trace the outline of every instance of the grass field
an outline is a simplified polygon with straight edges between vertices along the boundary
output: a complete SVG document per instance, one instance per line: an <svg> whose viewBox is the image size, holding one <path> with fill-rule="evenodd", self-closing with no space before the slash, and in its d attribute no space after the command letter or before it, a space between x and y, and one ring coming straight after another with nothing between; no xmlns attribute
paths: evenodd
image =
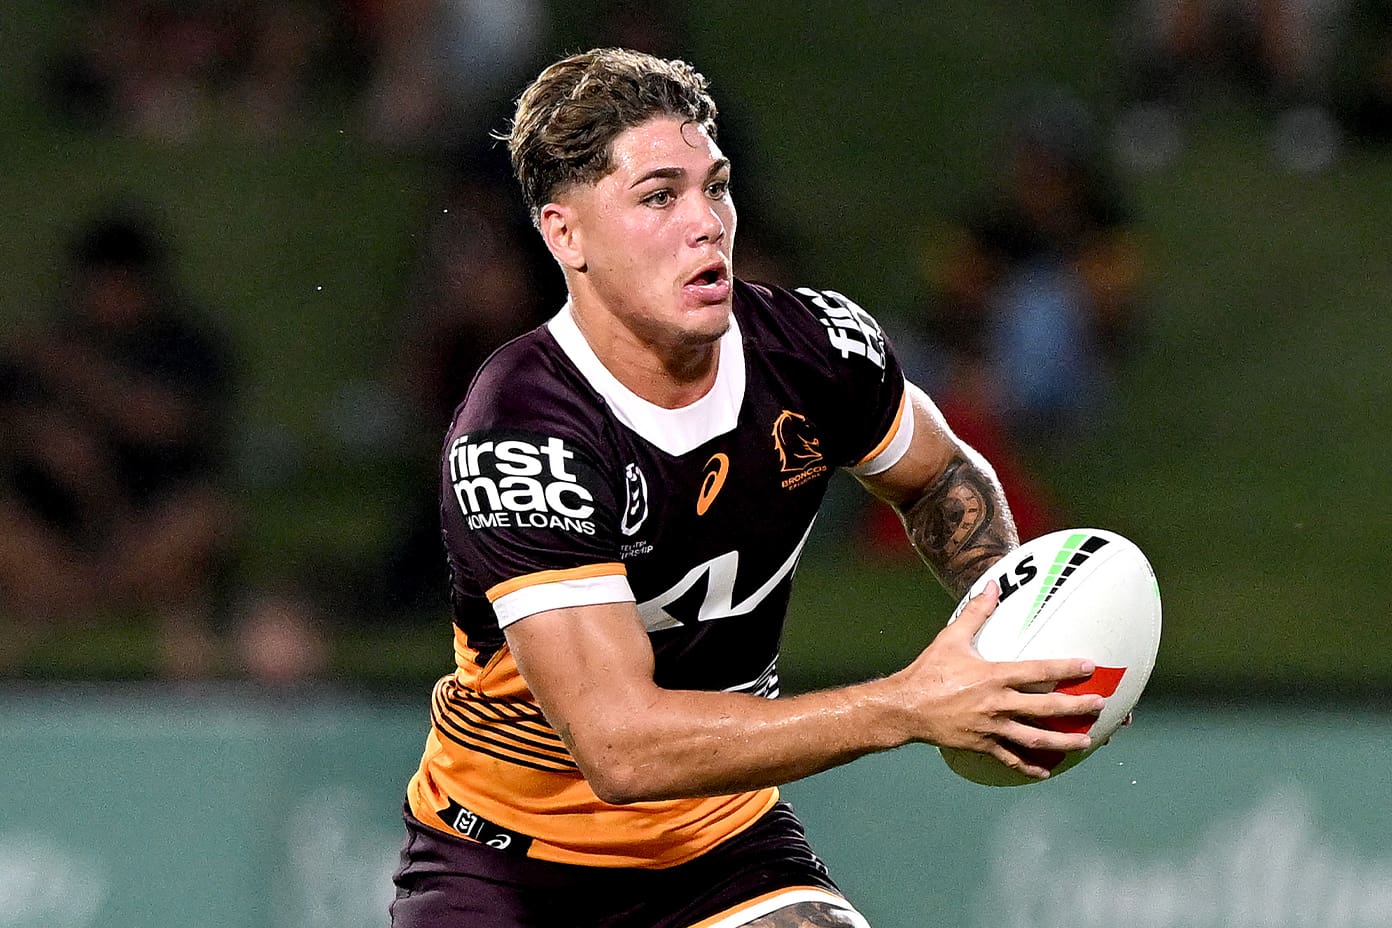
<svg viewBox="0 0 1392 928"><path fill-rule="evenodd" d="M1149 341L1125 380L1118 415L1088 443L1038 463L1076 523L1109 527L1135 538L1153 558L1166 601L1166 630L1154 692L1182 698L1219 692L1318 697L1365 696L1392 684L1392 585L1385 552L1392 546L1392 494L1383 464L1391 432L1392 262L1386 261L1386 217L1392 214L1392 155L1355 151L1330 173L1307 178L1270 167L1263 118L1242 101L1217 101L1200 115L1183 158L1171 169L1131 181L1151 273ZM11 221L0 227L0 321L29 323L45 314L59 285L61 244L75 220L116 193L147 195L166 207L191 291L221 315L245 351L243 411L249 429L290 436L303 453L297 470L245 491L251 517L248 571L255 578L325 546L349 555L374 550L395 512L397 471L344 453L324 429L324 413L344 385L379 371L399 326L399 294L432 191L426 162L373 150L332 114L290 139L259 145L230 132L175 146L73 133L43 120L32 99L32 65L64 27L42 0L13 0L0 15L7 37L0 64L12 76L0 90L0 204ZM1110 3L1037 7L951 0L906 12L891 4L750 5L721 0L693 17L693 54L744 127L756 177L791 226L814 284L837 287L879 313L892 331L911 313L917 266L946 215L986 180L1005 105L1025 82L1065 82L1105 111L1115 103ZM784 676L794 687L884 672L910 656L950 605L918 569L848 560L829 523L802 568ZM345 632L337 645L340 670L376 683L417 685L448 660L446 631L436 625ZM33 667L34 674L139 675L145 656L121 627L91 639L59 642ZM557 13L560 28L583 26L587 5L578 2Z"/></svg>

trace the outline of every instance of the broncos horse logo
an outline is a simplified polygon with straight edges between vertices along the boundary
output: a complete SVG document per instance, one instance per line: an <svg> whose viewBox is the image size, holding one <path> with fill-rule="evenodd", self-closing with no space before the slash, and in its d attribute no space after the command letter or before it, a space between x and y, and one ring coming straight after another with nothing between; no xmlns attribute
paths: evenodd
<svg viewBox="0 0 1392 928"><path fill-rule="evenodd" d="M822 460L823 456L819 449L820 440L811 434L811 427L805 416L784 409L773 424L772 435L783 473L802 471Z"/></svg>

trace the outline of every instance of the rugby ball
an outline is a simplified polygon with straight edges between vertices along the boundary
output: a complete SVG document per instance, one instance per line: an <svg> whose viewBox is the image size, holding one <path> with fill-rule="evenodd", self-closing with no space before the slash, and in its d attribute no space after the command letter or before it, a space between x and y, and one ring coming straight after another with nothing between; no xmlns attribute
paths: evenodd
<svg viewBox="0 0 1392 928"><path fill-rule="evenodd" d="M1106 697L1106 707L1094 721L1086 717L1045 719L1046 726L1060 731L1088 731L1094 744L1088 751L1031 753L1030 759L1049 770L1051 778L1077 765L1110 738L1132 712L1154 668L1161 631L1161 604L1158 585L1148 560L1136 545L1120 535L1100 529L1081 528L1050 533L1027 542L996 563L972 587L952 615L950 622L994 579L1000 588L1000 602L973 640L981 657L993 661L1074 658L1092 659L1097 668L1089 679L1068 682L1056 689L1075 694L1096 693ZM1041 782L1010 769L992 756L962 749L939 748L946 763L958 775L983 785L1012 786Z"/></svg>

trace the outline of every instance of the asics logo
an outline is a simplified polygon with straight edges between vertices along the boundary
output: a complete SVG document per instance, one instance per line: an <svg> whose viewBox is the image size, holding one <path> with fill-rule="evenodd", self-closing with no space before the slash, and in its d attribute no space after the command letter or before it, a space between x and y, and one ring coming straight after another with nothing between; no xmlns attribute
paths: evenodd
<svg viewBox="0 0 1392 928"><path fill-rule="evenodd" d="M723 487L729 468L729 459L724 453L716 453L707 461L705 473L699 490L696 508L698 516L706 513Z"/></svg>

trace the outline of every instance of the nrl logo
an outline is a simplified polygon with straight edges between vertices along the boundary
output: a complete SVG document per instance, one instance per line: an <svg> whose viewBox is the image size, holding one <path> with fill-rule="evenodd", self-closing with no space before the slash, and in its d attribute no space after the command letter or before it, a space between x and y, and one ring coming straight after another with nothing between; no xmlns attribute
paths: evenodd
<svg viewBox="0 0 1392 928"><path fill-rule="evenodd" d="M784 409L776 419L771 432L782 472L793 474L782 482L784 489L791 489L827 471L827 466L822 464L823 456L819 448L820 440L813 435L811 426L804 415Z"/></svg>
<svg viewBox="0 0 1392 928"><path fill-rule="evenodd" d="M647 482L641 470L636 463L628 463L625 469L625 506L620 525L622 533L628 537L637 532L647 517L648 513Z"/></svg>

